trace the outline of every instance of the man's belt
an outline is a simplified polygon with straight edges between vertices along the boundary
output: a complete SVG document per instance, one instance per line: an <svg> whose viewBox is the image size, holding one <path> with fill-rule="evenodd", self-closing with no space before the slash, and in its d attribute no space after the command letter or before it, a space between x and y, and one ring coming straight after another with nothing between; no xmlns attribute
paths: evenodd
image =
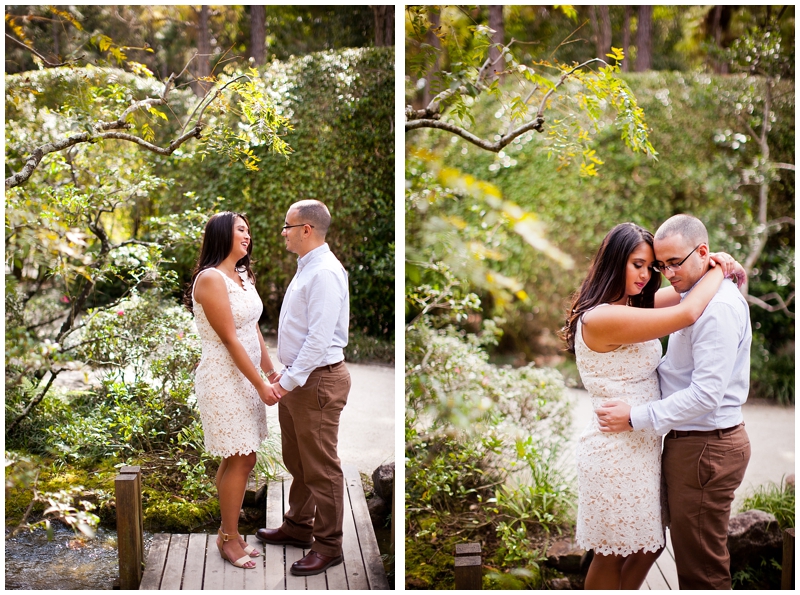
<svg viewBox="0 0 800 595"><path fill-rule="evenodd" d="M322 366L315 369L313 372L330 371L332 371L343 365L344 365L344 360L343 360L336 363Z"/></svg>
<svg viewBox="0 0 800 595"><path fill-rule="evenodd" d="M667 433L666 437L671 438L690 437L694 436L697 437L717 435L717 436L721 437L739 428L744 426L744 422L743 422L735 426L723 429L719 429L704 431L698 431L696 430L690 431L672 430Z"/></svg>

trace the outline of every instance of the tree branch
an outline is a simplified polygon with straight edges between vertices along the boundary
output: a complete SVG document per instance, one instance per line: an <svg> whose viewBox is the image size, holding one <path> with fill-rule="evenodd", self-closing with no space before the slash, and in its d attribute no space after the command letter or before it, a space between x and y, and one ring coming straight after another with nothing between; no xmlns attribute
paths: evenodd
<svg viewBox="0 0 800 595"><path fill-rule="evenodd" d="M762 308L770 312L783 311L789 318L794 318L795 314L788 309L789 304L793 301L795 295L793 291L788 297L786 301L778 294L773 292L765 295L760 298L750 295L746 295L746 300L751 304ZM778 305L772 305L766 302L769 300L775 300Z"/></svg>
<svg viewBox="0 0 800 595"><path fill-rule="evenodd" d="M791 171L795 171L795 165L790 163L773 162L773 166L777 169L782 169Z"/></svg>
<svg viewBox="0 0 800 595"><path fill-rule="evenodd" d="M10 435L19 424L30 412L46 395L60 371L49 370L51 375L45 387L25 408L22 412L6 429L6 435Z"/></svg>
<svg viewBox="0 0 800 595"><path fill-rule="evenodd" d="M444 130L460 136L466 140L485 150L497 153L519 136L531 130L542 132L542 128L544 121L544 117L538 116L534 120L507 134L498 141L492 142L482 139L460 127L449 123L436 120L424 119L426 120L413 120L405 123L405 128L406 132L422 128L432 128Z"/></svg>
<svg viewBox="0 0 800 595"><path fill-rule="evenodd" d="M23 49L27 50L41 60L48 67L56 67L65 66L73 63L82 58L83 57L74 58L65 62L59 63L51 63L41 54L32 47L18 40L7 33L5 35L6 39L12 42Z"/></svg>
<svg viewBox="0 0 800 595"><path fill-rule="evenodd" d="M22 184L28 180L45 155L63 150L80 143L91 142L98 140L109 139L125 140L139 145L155 153L167 156L172 154L176 149L190 138L199 136L202 130L202 126L198 124L193 129L176 139L166 147L161 147L148 142L134 135L120 132L105 132L97 134L92 134L88 132L80 133L52 143L47 143L37 148L32 152L21 171L5 179L5 188L9 189ZM126 124L126 128L130 126Z"/></svg>

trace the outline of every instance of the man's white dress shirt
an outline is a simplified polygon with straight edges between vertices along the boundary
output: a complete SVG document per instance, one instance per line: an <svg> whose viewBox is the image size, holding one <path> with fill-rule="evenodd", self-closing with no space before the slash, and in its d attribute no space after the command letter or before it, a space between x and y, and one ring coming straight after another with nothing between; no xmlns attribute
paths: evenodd
<svg viewBox="0 0 800 595"><path fill-rule="evenodd" d="M343 350L348 341L349 311L349 294L347 273L339 261L331 252L328 243L324 244L298 259L298 269L284 296L279 319L278 340L278 359L284 367L281 372L280 384L287 392L304 385L310 373L318 367L338 363L344 359Z"/></svg>

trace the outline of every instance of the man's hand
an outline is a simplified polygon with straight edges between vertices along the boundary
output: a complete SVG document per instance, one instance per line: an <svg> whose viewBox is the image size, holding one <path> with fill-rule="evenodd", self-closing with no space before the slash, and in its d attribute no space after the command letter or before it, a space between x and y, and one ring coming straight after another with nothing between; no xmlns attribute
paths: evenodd
<svg viewBox="0 0 800 595"><path fill-rule="evenodd" d="M616 432L633 431L629 423L631 406L626 403L619 401L609 401L599 408L594 410L597 416L601 431L609 433Z"/></svg>
<svg viewBox="0 0 800 595"><path fill-rule="evenodd" d="M278 400L289 392L285 389L279 384L280 377L274 383L270 385L274 391L277 396Z"/></svg>

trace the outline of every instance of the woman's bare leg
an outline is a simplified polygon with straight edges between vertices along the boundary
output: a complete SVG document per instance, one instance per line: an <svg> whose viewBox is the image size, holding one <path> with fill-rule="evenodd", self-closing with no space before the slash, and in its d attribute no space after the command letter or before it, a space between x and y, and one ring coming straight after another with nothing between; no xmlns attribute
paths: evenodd
<svg viewBox="0 0 800 595"><path fill-rule="evenodd" d="M244 494L249 476L256 462L256 455L254 451L246 455L234 455L224 458L216 477L222 521L222 532L228 534L238 534L238 521ZM222 543L223 549L230 560L234 561L246 555L239 541L233 540Z"/></svg>
<svg viewBox="0 0 800 595"><path fill-rule="evenodd" d="M616 590L620 588L622 571L623 566L625 562L625 557L614 555L605 555L595 552L585 582L584 590Z"/></svg>
<svg viewBox="0 0 800 595"><path fill-rule="evenodd" d="M640 551L627 556L622 568L621 579L621 589L628 590L639 590L645 579L650 569L664 549L662 548L657 551L645 553Z"/></svg>

